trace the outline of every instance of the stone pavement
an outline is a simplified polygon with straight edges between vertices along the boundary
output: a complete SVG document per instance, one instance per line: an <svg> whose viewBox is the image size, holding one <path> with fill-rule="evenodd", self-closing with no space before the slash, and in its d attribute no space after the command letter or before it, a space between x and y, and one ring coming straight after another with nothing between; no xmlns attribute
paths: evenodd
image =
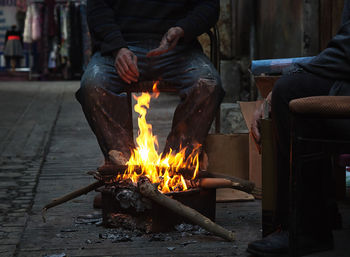
<svg viewBox="0 0 350 257"><path fill-rule="evenodd" d="M95 139L84 118L79 105L74 98L74 92L79 87L79 82L1 82L0 87L0 110L1 116L0 131L1 135L0 154L1 159L0 182L0 256L41 256L59 254L70 256L152 256L156 255L183 256L246 256L245 248L248 241L257 238L260 234L260 202L226 205L219 205L217 222L233 230L246 229L245 238L240 238L233 244L212 236L203 235L191 236L192 231L182 232L174 232L169 235L141 235L131 237L131 242L116 243L114 230L108 230L95 224L100 222L100 212L92 209L92 200L95 193L91 193L49 210L46 214L46 224L42 221L41 207L54 199L95 181L85 173L102 164L102 157ZM160 148L164 143L166 135L170 129L172 113L178 100L177 96L169 95L151 103L151 111L147 120L154 125L154 133L160 136ZM242 215L242 212L232 212L234 206L241 206L243 211L251 210L250 215Z"/></svg>
<svg viewBox="0 0 350 257"><path fill-rule="evenodd" d="M233 243L226 242L219 238L205 234L196 229L182 230L160 235L131 233L127 234L115 229L107 229L99 225L101 221L101 211L92 209L92 200L95 193L91 193L51 209L46 214L46 223L43 222L41 210L43 206L52 200L95 181L86 172L94 169L102 163L102 157L95 139L84 118L79 105L74 98L74 93L79 86L79 82L0 82L0 253L0 257L15 256L25 257L54 256L218 256L249 256L245 250L248 242L261 236L261 212L260 201L223 204L217 204L217 223L237 233L237 240ZM172 113L178 100L176 96L161 94L160 99L151 103L151 112L147 118L154 126L155 134L160 135L160 145L164 144L165 136L169 130ZM345 229L339 232L341 237L336 247L341 250L313 256L349 256L346 242L350 231L350 223L348 219L344 225ZM346 215L350 218L349 207L345 205Z"/></svg>
<svg viewBox="0 0 350 257"><path fill-rule="evenodd" d="M46 153L49 148L49 144L54 126L60 110L64 88L60 83L48 86L41 83L32 84L28 87L22 82L16 82L12 83L1 83L0 90L0 108L1 112L0 131L0 135L1 139L0 144L0 216L0 256L12 256L19 244L23 232L28 220L29 211L32 206L37 184Z"/></svg>

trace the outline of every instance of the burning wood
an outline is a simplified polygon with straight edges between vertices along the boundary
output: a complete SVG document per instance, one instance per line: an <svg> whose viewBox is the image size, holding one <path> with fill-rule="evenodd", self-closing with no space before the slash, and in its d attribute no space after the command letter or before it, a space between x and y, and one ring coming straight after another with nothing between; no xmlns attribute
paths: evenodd
<svg viewBox="0 0 350 257"><path fill-rule="evenodd" d="M193 145L193 150L188 156L186 153L188 149L186 147L180 148L179 152L174 152L171 150L166 154L159 154L157 137L153 135L151 124L147 123L146 118L147 111L150 105L150 101L152 97L154 98L158 97L158 93L157 88L158 82L156 82L153 87L153 94L143 93L140 96L136 97L137 103L134 108L139 115L138 120L139 133L136 139L136 148L131 150L131 155L128 161L126 160L123 154L115 150L109 152L110 159L117 165L127 165L127 169L122 174L118 174L116 180L130 179L136 184L141 176L145 176L149 178L151 182L159 184L158 188L161 192L165 193L173 191L183 191L188 189L185 178L189 174L183 174L187 171L190 171L193 180L197 175L199 170L199 157L201 146L200 144Z"/></svg>
<svg viewBox="0 0 350 257"><path fill-rule="evenodd" d="M177 153L170 152L164 156L157 153L157 148L158 144L157 139L152 132L152 125L147 123L146 116L151 97L158 97L156 82L153 87L154 94L142 93L142 95L134 98L138 101L135 107L135 111L139 113L138 123L139 127L139 134L136 140L136 148L132 150L130 159L127 161L123 154L119 151L113 150L109 152L110 159L117 165L114 175L102 176L105 183L111 183L125 179L130 179L136 184L140 177L144 176L148 177L153 184L158 184L158 190L164 193L175 191L184 191L189 189L198 187L203 188L232 188L245 191L250 192L251 187L246 187L239 183L223 179L196 179L199 172L199 155L201 145L197 145L189 156L186 156L186 148L183 148Z"/></svg>
<svg viewBox="0 0 350 257"><path fill-rule="evenodd" d="M158 146L157 138L152 134L152 125L147 123L146 116L151 97L158 96L146 93L142 93L142 95L134 98L138 101L134 109L140 115L138 119L139 130L139 134L136 140L136 148L132 149L130 158L127 162L123 158L123 154L114 150L109 153L110 159L119 167L126 169L123 171L115 171L116 176L100 176L102 180L108 181L108 183L119 183L126 180L130 182L137 183L139 192L146 197L158 204L165 207L199 225L216 235L220 236L230 241L234 241L234 234L219 226L195 210L161 193L166 193L176 191L186 191L190 188L204 188L231 187L235 186L231 181L223 179L197 179L199 168L199 157L201 145L197 145L189 156L186 156L186 148L182 148L176 154L171 151L167 155L158 154L157 150ZM113 191L112 193L118 202L121 208L127 209L132 206L137 209L137 204L140 198L138 193L129 189L118 192ZM154 83L154 92L158 84ZM215 207L215 198L214 200L214 209ZM124 167L119 165L127 165Z"/></svg>
<svg viewBox="0 0 350 257"><path fill-rule="evenodd" d="M195 210L173 199L172 199L161 193L152 185L148 179L141 179L138 184L139 189L142 194L150 199L163 206L186 218L202 227L208 231L229 241L235 241L235 236L233 232L229 231L222 227L216 224L206 217L201 214Z"/></svg>
<svg viewBox="0 0 350 257"><path fill-rule="evenodd" d="M110 152L109 150L109 157L112 161L114 163L117 165L126 165L127 161L127 160L123 154L119 151L115 150L111 150Z"/></svg>
<svg viewBox="0 0 350 257"><path fill-rule="evenodd" d="M230 241L234 240L234 233L223 228L201 214L197 210L207 206L210 201L209 209L203 212L214 221L215 215L215 188L243 188L240 184L226 179L218 178L199 178L199 157L201 145L194 146L192 153L187 156L185 147L175 153L171 151L166 155L158 154L157 139L152 133L152 127L145 119L151 96L150 94L142 93L142 96L136 97L137 103L134 110L140 114L138 121L139 127L139 134L136 140L136 148L131 150L131 155L128 161L120 151L113 150L109 152L110 159L115 165L107 165L92 174L99 181L56 200L44 207L44 211L52 207L95 189L103 184L102 195L104 223L109 219L111 224L118 226L126 225L132 229L146 227L150 217L156 217L149 214L156 213L157 206L165 207L162 211L171 211L202 227L213 234ZM199 194L207 194L207 192L214 192L208 197L202 197L202 206L196 210L171 198L165 194L192 194L191 189ZM192 200L193 206L197 205L198 199Z"/></svg>

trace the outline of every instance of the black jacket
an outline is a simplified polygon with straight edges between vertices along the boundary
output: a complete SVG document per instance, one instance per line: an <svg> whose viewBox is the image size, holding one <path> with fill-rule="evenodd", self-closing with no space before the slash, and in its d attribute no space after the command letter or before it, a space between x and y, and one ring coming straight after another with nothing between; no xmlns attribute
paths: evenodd
<svg viewBox="0 0 350 257"><path fill-rule="evenodd" d="M160 39L169 28L173 26L181 26L184 30L184 38L179 44L192 44L196 41L196 37L208 30L217 22L219 15L219 0L113 0L87 0L87 18L92 40L93 48L93 52L99 51L103 54L109 54L123 47L127 47L127 41L140 40L149 38Z"/></svg>

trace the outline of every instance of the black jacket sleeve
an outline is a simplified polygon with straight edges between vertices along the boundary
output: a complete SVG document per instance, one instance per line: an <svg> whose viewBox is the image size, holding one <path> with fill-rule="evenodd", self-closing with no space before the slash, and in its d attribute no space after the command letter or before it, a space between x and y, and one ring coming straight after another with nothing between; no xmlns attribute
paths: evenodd
<svg viewBox="0 0 350 257"><path fill-rule="evenodd" d="M191 9L185 18L180 20L175 25L183 28L184 32L184 41L189 42L193 40L198 36L204 33L208 30L215 25L219 17L220 7L220 0L191 0Z"/></svg>
<svg viewBox="0 0 350 257"><path fill-rule="evenodd" d="M113 1L109 0L87 0L87 20L90 32L93 38L94 38L100 42L100 47L101 54L106 54L111 53L123 47L128 47L122 35L119 27L116 21L115 12L113 9Z"/></svg>

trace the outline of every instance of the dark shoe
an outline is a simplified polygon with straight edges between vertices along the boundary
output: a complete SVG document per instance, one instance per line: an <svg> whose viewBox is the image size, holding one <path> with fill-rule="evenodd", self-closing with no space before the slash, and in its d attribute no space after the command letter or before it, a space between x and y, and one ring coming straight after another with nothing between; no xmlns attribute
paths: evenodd
<svg viewBox="0 0 350 257"><path fill-rule="evenodd" d="M271 234L260 240L255 241L248 244L248 246L247 251L252 254L256 256L266 257L277 256L287 256L288 254L289 240L289 236L288 231L282 231L275 232Z"/></svg>
<svg viewBox="0 0 350 257"><path fill-rule="evenodd" d="M249 244L248 245L247 251L255 256L265 257L288 256L289 246L289 233L285 230L275 232L260 240L255 241ZM298 238L299 244L297 248L298 256L302 256L313 253L318 252L330 250L334 248L333 238L332 233L324 233L322 232L317 235L312 236L306 235L299 235Z"/></svg>
<svg viewBox="0 0 350 257"><path fill-rule="evenodd" d="M102 207L102 195L103 194L99 193L94 197L93 206L93 208L97 209L101 209Z"/></svg>

